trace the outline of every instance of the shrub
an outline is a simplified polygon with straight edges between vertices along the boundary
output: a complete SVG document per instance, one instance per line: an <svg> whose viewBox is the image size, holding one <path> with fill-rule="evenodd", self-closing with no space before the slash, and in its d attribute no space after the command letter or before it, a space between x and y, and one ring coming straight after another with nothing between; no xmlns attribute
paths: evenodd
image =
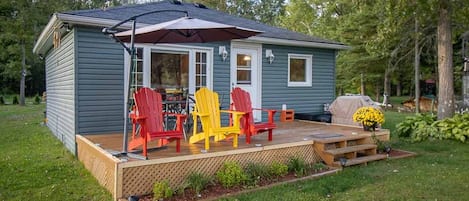
<svg viewBox="0 0 469 201"><path fill-rule="evenodd" d="M265 165L259 163L255 163L251 162L250 164L249 162L245 169L248 180L250 186L254 186L257 185L257 182L262 179L270 179L271 175L268 167Z"/></svg>
<svg viewBox="0 0 469 201"><path fill-rule="evenodd" d="M19 101L17 96L15 95L14 97L13 95L13 99L12 104L19 104Z"/></svg>
<svg viewBox="0 0 469 201"><path fill-rule="evenodd" d="M173 192L170 186L169 185L168 181L163 181L161 182L155 182L154 186L153 187L153 200L158 200L166 198L169 198L173 196Z"/></svg>
<svg viewBox="0 0 469 201"><path fill-rule="evenodd" d="M433 126L438 131L434 133L434 137L435 137L439 139L453 139L458 140L462 142L465 142L469 136L469 113L465 113L461 114L456 114L451 118L449 118L437 121L432 124L432 128Z"/></svg>
<svg viewBox="0 0 469 201"><path fill-rule="evenodd" d="M187 178L188 187L192 189L198 194L200 194L201 191L206 188L209 183L212 182L212 178L201 173L196 172L192 172Z"/></svg>
<svg viewBox="0 0 469 201"><path fill-rule="evenodd" d="M247 180L247 176L243 170L237 163L233 162L225 162L223 166L216 174L218 181L226 188L238 185L246 181Z"/></svg>
<svg viewBox="0 0 469 201"><path fill-rule="evenodd" d="M403 137L410 138L411 141L414 142L422 141L428 139L428 137L432 136L434 132L436 132L435 128L431 126L435 121L436 119L437 118L426 114L416 114L415 116L407 117L405 120L400 123L396 125L396 133L397 133L399 137Z"/></svg>
<svg viewBox="0 0 469 201"><path fill-rule="evenodd" d="M315 172L318 172L324 170L328 168L326 164L325 166L325 164L321 162L316 162L318 163L315 163L312 167Z"/></svg>
<svg viewBox="0 0 469 201"><path fill-rule="evenodd" d="M302 159L297 157L292 157L294 158L290 158L288 162L288 167L289 171L294 172L296 177L301 177L305 175L307 171L307 166L306 162Z"/></svg>
<svg viewBox="0 0 469 201"><path fill-rule="evenodd" d="M288 174L288 166L284 164L277 162L273 162L270 168L270 171L272 175L279 176L286 176L284 175Z"/></svg>
<svg viewBox="0 0 469 201"><path fill-rule="evenodd" d="M33 103L36 104L40 104L41 100L41 99L37 93L34 97Z"/></svg>
<svg viewBox="0 0 469 201"><path fill-rule="evenodd" d="M0 96L0 105L4 105L5 104L4 97L2 96Z"/></svg>

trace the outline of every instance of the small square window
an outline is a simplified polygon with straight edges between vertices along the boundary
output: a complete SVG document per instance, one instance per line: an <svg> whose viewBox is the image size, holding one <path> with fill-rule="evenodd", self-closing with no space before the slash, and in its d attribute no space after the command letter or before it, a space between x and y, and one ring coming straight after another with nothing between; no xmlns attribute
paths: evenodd
<svg viewBox="0 0 469 201"><path fill-rule="evenodd" d="M299 86L297 87L306 86L304 87L312 86L312 55L296 54L288 54L288 86L290 87L294 87Z"/></svg>

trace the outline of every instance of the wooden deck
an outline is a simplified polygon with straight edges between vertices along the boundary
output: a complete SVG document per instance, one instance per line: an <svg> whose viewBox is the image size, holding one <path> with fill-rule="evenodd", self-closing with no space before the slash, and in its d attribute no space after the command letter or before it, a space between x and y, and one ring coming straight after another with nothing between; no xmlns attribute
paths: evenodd
<svg viewBox="0 0 469 201"><path fill-rule="evenodd" d="M291 122L277 122L278 128L273 130L273 141L269 142L267 138L267 133L251 137L251 144L246 144L244 136L240 136L238 148L233 148L231 141L211 142L210 150L206 152L202 151L204 147L203 141L192 145L181 141L181 153L176 153L175 142L163 147L148 152L149 160L144 160L133 158L112 156L122 151L122 134L92 135L76 135L78 158L91 173L96 177L99 182L113 194L114 199L126 198L131 195L139 195L151 193L154 181L168 180L173 187L183 184L187 175L193 172L198 172L213 176L225 161L235 161L243 166L254 161L258 163L270 164L274 161L285 163L292 157L301 157L308 163L315 163L321 161L321 157L313 148L314 141L328 140L330 136L345 136L352 137L367 136L365 140L372 143L371 132L363 131L361 127L356 127L306 121L295 121ZM389 140L389 130L381 129L376 131L377 137L384 141Z"/></svg>
<svg viewBox="0 0 469 201"><path fill-rule="evenodd" d="M266 133L253 136L251 144L245 144L245 138L242 134L239 138L239 145L237 149L242 149L263 146L275 145L310 140L317 134L330 134L353 135L371 135L371 133L366 131L359 127L355 127L339 125L333 125L325 123L321 123L308 121L295 121L293 122L277 122L278 129L274 129L273 136L273 141L268 142ZM203 141L195 144L190 144L183 141L181 143L181 153L176 152L175 141L162 148L156 148L156 142L149 143L149 147L155 148L148 152L149 160L154 159L174 157L188 155L202 154L204 147ZM101 134L99 135L86 135L85 137L95 144L108 151L111 153L122 152L122 134ZM211 140L210 153L231 150L236 150L232 146L231 140L229 140L218 142ZM377 130L375 134L383 140L389 140L389 130ZM140 154L139 150L130 153Z"/></svg>

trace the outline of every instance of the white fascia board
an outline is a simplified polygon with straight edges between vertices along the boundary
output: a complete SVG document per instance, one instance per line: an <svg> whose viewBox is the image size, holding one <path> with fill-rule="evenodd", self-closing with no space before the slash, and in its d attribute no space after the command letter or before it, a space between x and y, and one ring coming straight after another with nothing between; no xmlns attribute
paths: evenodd
<svg viewBox="0 0 469 201"><path fill-rule="evenodd" d="M59 13L55 13L39 37L33 49L33 53L39 54L44 53L47 45L47 41L51 40L53 34L54 28L59 25L64 23L68 23L71 25L78 24L76 25L81 25L99 27L110 27L120 22L121 21L98 18L79 16ZM132 22L127 22L116 28L123 29L130 29L132 25ZM150 24L138 23L136 25L137 28L147 26Z"/></svg>
<svg viewBox="0 0 469 201"><path fill-rule="evenodd" d="M33 53L38 54L42 53L39 51L44 45L47 41L49 37L50 39L52 36L53 30L56 25L57 27L58 21L57 15L58 14L54 13L46 26L41 33L38 39L33 48Z"/></svg>
<svg viewBox="0 0 469 201"><path fill-rule="evenodd" d="M292 40L273 38L262 37L256 36L254 36L249 38L240 40L239 41L251 42L267 44L281 45L294 46L306 47L323 48L329 49L344 50L350 49L350 47L345 45L326 43L315 42L307 41L302 41ZM238 40L233 40L236 41Z"/></svg>

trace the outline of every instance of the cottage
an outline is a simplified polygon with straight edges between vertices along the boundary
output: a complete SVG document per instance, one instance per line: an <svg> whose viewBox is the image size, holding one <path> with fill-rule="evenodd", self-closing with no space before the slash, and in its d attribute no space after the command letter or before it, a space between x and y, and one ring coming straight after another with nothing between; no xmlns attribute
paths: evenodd
<svg viewBox="0 0 469 201"><path fill-rule="evenodd" d="M249 91L255 107L281 109L284 103L290 109L307 113L323 113L323 103L331 103L335 97L335 76L336 54L338 50L347 48L343 43L318 38L267 25L189 3L176 4L166 1L153 3L116 7L112 8L74 11L53 14L49 22L38 39L33 51L45 58L47 100L47 125L57 138L61 140L71 152L76 153L76 134L85 135L122 132L126 76L130 72L136 81L130 84L135 87L145 86L168 92L179 91L194 93L199 87L206 86L221 94L223 107L227 107L230 102L229 94L231 89L237 86ZM130 57L121 45L102 33L102 29L113 25L134 15L153 10L169 10L186 10L190 17L263 31L262 34L247 39L201 44L137 44L137 71L129 72ZM182 17L180 13L164 12L138 18L138 27L159 23ZM260 120L268 117L257 114L256 119ZM122 29L130 29L130 24L124 24Z"/></svg>

